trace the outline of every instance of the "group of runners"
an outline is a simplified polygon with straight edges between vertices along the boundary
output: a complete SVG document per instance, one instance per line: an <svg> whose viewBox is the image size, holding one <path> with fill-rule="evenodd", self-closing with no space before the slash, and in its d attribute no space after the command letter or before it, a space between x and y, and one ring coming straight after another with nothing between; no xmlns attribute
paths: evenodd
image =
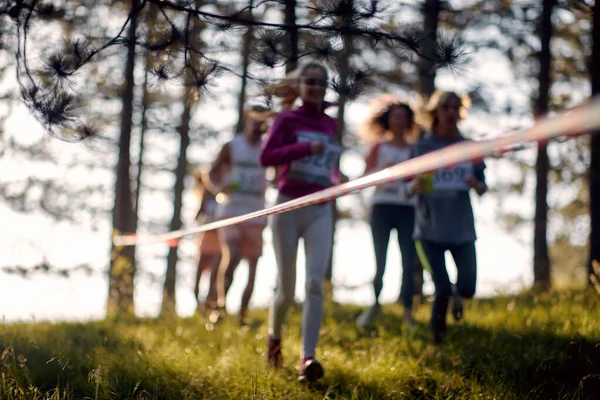
<svg viewBox="0 0 600 400"><path fill-rule="evenodd" d="M197 218L206 222L253 212L265 208L266 168L274 167L275 177L271 183L278 189L277 204L319 191L348 180L338 167L343 148L337 137L336 120L326 114L326 108L336 105L324 101L329 80L327 67L311 60L301 65L275 88L274 94L282 98L281 108L275 112L259 105L245 108L243 130L223 146L209 170L196 175L201 202ZM404 322L409 327L413 326L413 299L415 291L415 267L417 258L431 274L435 289L430 324L433 342L444 342L447 330L446 316L450 305L455 319L461 319L463 311L461 298L471 298L475 294L477 269L475 246L476 238L470 191L482 195L486 190L483 161L463 163L406 181L401 180L377 186L371 200L370 220L376 269L373 281L374 301L356 320L357 327L363 328L373 323L380 310L379 298L382 289L390 232L395 229L402 258L402 279L399 299L404 308ZM306 278L302 323L302 349L299 366L299 380L316 381L324 375L324 368L315 357L323 313L323 281L332 250L333 210L332 202L297 209L270 217L252 220L205 233L202 237L195 292L200 306L204 297L204 308L214 323L224 314L225 300L238 264L244 258L249 265L248 282L242 296L239 316L241 324L246 322L248 306L253 291L257 265L263 246L263 231L269 224L277 267L276 289L269 309L267 360L274 369L282 366L282 329L289 307L294 301L299 239L304 241ZM370 144L364 173L368 174L465 140L457 125L465 115L467 103L454 92L436 91L421 110L413 110L410 105L389 94L382 95L372 101L369 115L360 128L360 136ZM450 281L445 261L446 250L451 253L457 268L456 283ZM204 271L211 273L207 297L199 296L199 280ZM418 124L416 114L426 119Z"/></svg>

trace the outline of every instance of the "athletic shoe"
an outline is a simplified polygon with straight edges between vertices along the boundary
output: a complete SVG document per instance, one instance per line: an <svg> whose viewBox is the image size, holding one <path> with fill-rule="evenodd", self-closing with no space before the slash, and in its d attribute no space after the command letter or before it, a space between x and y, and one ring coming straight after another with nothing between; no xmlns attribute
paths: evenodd
<svg viewBox="0 0 600 400"><path fill-rule="evenodd" d="M283 358L281 348L281 339L275 339L269 336L267 346L268 347L267 352L267 361L268 365L273 367L275 369L280 369L283 363Z"/></svg>
<svg viewBox="0 0 600 400"><path fill-rule="evenodd" d="M447 327L445 313L441 315L438 315L432 323L431 330L432 328L432 336L434 343L442 343L445 341L447 334Z"/></svg>
<svg viewBox="0 0 600 400"><path fill-rule="evenodd" d="M453 318L457 321L461 320L463 317L464 310L462 301L460 296L456 287L456 285L452 285L452 289L453 293L451 310L452 312Z"/></svg>
<svg viewBox="0 0 600 400"><path fill-rule="evenodd" d="M378 302L364 311L361 314L357 319L356 324L358 328L363 328L371 324L375 318L380 312L381 308Z"/></svg>
<svg viewBox="0 0 600 400"><path fill-rule="evenodd" d="M243 310L243 309L239 311L238 319L240 326L244 326L247 325L246 316L246 310Z"/></svg>
<svg viewBox="0 0 600 400"><path fill-rule="evenodd" d="M407 309L405 309L404 312L403 319L406 326L409 330L413 330L415 327L415 323L411 310Z"/></svg>
<svg viewBox="0 0 600 400"><path fill-rule="evenodd" d="M313 358L306 358L302 363L299 369L298 377L298 381L303 382L314 382L320 379L324 376L324 370L320 362Z"/></svg>

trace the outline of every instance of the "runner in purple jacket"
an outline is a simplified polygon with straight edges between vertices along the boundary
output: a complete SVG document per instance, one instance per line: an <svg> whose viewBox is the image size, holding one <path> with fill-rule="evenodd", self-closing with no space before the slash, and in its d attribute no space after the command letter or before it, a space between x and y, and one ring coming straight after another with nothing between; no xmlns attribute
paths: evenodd
<svg viewBox="0 0 600 400"><path fill-rule="evenodd" d="M264 142L260 159L261 165L277 167L278 204L327 188L344 179L337 167L342 148L336 137L336 121L324 113L324 96L329 82L326 67L313 61L298 67L291 86L302 101L300 108L284 110L277 115ZM273 235L273 244L278 270L277 288L270 310L269 325L268 362L278 369L282 364L281 341L281 332L287 310L294 301L296 278L296 263L299 238L303 238L306 256L306 279L302 326L302 360L299 370L299 380L315 381L324 375L323 366L314 358L323 312L322 284L326 268L332 249L332 203L325 203L299 209L273 216L270 222Z"/></svg>

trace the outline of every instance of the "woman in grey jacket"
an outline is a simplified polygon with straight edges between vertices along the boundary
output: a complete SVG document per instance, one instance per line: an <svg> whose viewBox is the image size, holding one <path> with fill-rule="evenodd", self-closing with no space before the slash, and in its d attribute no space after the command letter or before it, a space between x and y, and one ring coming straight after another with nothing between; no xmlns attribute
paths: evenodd
<svg viewBox="0 0 600 400"><path fill-rule="evenodd" d="M421 175L411 183L413 192L417 193L417 203L415 211L415 225L414 238L423 258L422 263L431 270L435 287L435 299L433 303L431 322L432 335L435 342L442 342L446 335L446 314L450 298L453 294L453 288L448 275L445 262L445 252L450 251L457 267L456 295L466 298L472 298L475 294L477 270L475 245L476 237L470 194L472 188L480 196L487 190L484 173L485 166L484 162L466 162L458 165L435 171L432 175ZM465 107L460 97L455 92L435 91L426 107L426 111L430 119L431 130L423 135L413 148L413 156L419 156L467 140L461 134L457 125L464 113Z"/></svg>

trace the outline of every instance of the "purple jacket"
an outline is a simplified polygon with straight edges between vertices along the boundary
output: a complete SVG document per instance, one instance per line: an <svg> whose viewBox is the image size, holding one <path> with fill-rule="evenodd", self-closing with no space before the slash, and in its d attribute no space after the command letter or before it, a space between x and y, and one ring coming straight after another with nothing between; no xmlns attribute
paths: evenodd
<svg viewBox="0 0 600 400"><path fill-rule="evenodd" d="M280 193L295 198L310 194L336 184L339 177L338 163L342 148L336 138L336 121L321 111L312 110L303 106L295 110L286 110L277 115L263 143L263 147L260 157L260 163L264 166L276 166L278 171L277 187ZM314 139L325 143L325 150L321 155L311 155L311 143Z"/></svg>

